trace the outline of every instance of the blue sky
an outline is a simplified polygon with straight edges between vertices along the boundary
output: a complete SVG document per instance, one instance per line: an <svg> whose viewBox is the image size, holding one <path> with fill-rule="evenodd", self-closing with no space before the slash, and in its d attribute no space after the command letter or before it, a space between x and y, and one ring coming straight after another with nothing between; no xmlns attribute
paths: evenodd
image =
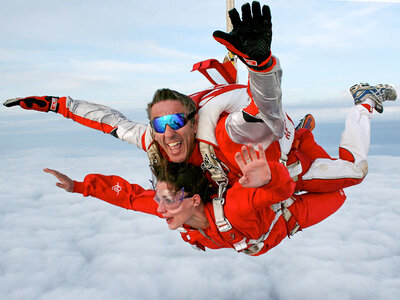
<svg viewBox="0 0 400 300"><path fill-rule="evenodd" d="M119 0L115 1L95 0L80 1L40 0L35 1L18 0L14 1L2 1L0 15L0 100L31 95L68 95L72 97L101 103L122 109L129 107L143 107L158 87L169 87L189 94L210 86L200 74L189 72L195 62L210 58L222 59L226 50L212 38L212 31L225 28L225 1L206 0L198 1L177 0L173 2L157 0L141 1ZM266 1L271 6L273 21L273 53L280 58L284 72L282 85L285 105L318 106L328 106L341 101L349 101L348 87L357 82L390 83L400 88L400 58L400 1L335 1L331 0L283 1ZM247 76L245 69L240 65L240 82L245 84ZM236 1L236 7L240 7L246 1Z"/></svg>

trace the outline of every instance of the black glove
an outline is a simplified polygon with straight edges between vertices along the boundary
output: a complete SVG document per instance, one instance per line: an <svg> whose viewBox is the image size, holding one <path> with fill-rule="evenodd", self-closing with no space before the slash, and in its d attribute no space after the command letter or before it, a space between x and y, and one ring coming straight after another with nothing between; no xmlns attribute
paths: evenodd
<svg viewBox="0 0 400 300"><path fill-rule="evenodd" d="M3 105L7 107L10 107L19 105L21 108L29 110L33 110L45 112L52 111L57 112L59 107L58 101L59 97L45 96L40 97L36 96L29 96L31 97L22 98L18 98L10 99L4 102Z"/></svg>
<svg viewBox="0 0 400 300"><path fill-rule="evenodd" d="M268 69L273 63L270 49L272 36L272 29L270 8L266 5L263 6L261 11L260 3L256 1L253 1L251 10L249 2L242 6L242 21L236 9L229 10L229 16L233 25L233 29L229 34L221 31L215 31L212 36L220 43L226 46L228 50L235 54L250 68L257 71L262 71Z"/></svg>

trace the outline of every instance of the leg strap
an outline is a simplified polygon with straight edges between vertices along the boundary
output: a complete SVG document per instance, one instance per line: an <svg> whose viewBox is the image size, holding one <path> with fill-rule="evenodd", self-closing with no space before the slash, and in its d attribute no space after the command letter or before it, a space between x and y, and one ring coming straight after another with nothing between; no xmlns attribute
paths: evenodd
<svg viewBox="0 0 400 300"><path fill-rule="evenodd" d="M296 232L300 230L300 226L297 222L297 221L289 210L288 208L292 203L293 205L294 199L290 198L282 202L282 207L281 209L283 218L285 219L289 238L295 234Z"/></svg>

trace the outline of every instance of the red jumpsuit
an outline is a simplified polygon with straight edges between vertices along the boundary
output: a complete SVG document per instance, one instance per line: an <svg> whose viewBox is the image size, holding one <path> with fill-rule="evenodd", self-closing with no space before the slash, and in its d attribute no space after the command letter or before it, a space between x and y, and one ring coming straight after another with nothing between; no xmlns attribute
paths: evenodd
<svg viewBox="0 0 400 300"><path fill-rule="evenodd" d="M209 248L213 249L226 248L232 248L240 252L245 251L254 244L251 243L263 236L263 240L258 244L261 248L255 255L263 254L280 243L292 229L290 224L285 221L279 211L275 212L270 206L288 198L292 195L294 188L294 183L283 164L275 162L269 162L272 178L271 183L259 188L244 188L237 182L227 191L224 212L233 227L230 231L222 233L216 228L213 206L209 201L204 204L204 210L210 226L203 230L195 229L185 225L179 230L183 240L201 249ZM84 182L75 182L74 192L83 194L85 196L92 196L121 207L162 217L157 211L158 204L153 200L155 190L146 190L136 184L132 184L117 176L107 176L96 174L86 175ZM312 226L333 213L343 204L345 197L343 192L339 191L334 193L308 194L300 196L293 196L296 201L288 208L301 228ZM245 247L239 247L245 242Z"/></svg>

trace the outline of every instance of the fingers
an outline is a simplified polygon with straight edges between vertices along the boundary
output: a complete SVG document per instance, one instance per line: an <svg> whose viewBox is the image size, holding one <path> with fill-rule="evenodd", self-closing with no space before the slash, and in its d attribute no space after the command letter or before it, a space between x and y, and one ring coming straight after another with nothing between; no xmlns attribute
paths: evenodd
<svg viewBox="0 0 400 300"><path fill-rule="evenodd" d="M240 168L242 169L243 167L251 162L256 160L260 160L267 161L265 154L265 151L262 145L260 143L258 144L259 156L257 153L253 145L251 143L247 146L242 146L241 151L236 153L235 156L235 160Z"/></svg>
<svg viewBox="0 0 400 300"><path fill-rule="evenodd" d="M259 2L257 1L253 1L252 6L252 8L253 18L257 20L261 20L261 7Z"/></svg>
<svg viewBox="0 0 400 300"><path fill-rule="evenodd" d="M66 189L66 185L62 183L58 182L57 181L56 186L63 189Z"/></svg>
<svg viewBox="0 0 400 300"><path fill-rule="evenodd" d="M260 142L258 145L259 154L259 158L263 160L267 161L264 148L263 147Z"/></svg>
<svg viewBox="0 0 400 300"><path fill-rule="evenodd" d="M33 110L45 112L49 111L49 107L51 102L51 98L55 98L59 99L56 97L51 97L45 96L41 97L37 96L29 96L31 97L21 98L17 98L6 100L3 104L4 106L9 107L15 106L19 105L21 108L29 110ZM46 98L50 98L50 100L48 99Z"/></svg>
<svg viewBox="0 0 400 300"><path fill-rule="evenodd" d="M43 169L44 172L51 174L56 177L56 178L60 180L62 173L61 173L56 170L51 169L47 168Z"/></svg>
<svg viewBox="0 0 400 300"><path fill-rule="evenodd" d="M45 172L51 174L57 178L60 182L56 183L56 186L63 188L65 187L61 187L63 180L64 181L61 173L55 170L47 168L46 168L42 170Z"/></svg>
<svg viewBox="0 0 400 300"><path fill-rule="evenodd" d="M242 170L245 165L245 161L244 163L242 156L240 152L237 152L235 155L235 160L241 170Z"/></svg>
<svg viewBox="0 0 400 300"><path fill-rule="evenodd" d="M249 3L247 3L243 4L241 8L242 12L242 19L244 23L252 22L250 21L253 19L258 20L265 19L269 25L271 22L271 15L269 6L265 5L262 8L262 14L261 11L261 6L259 2L257 1L253 1L251 6L251 8ZM229 11L229 16L231 20L233 27L234 28L240 25L241 21L240 16L236 9L233 9Z"/></svg>
<svg viewBox="0 0 400 300"><path fill-rule="evenodd" d="M267 23L267 26L270 27L272 26L271 21L271 14L270 7L266 5L264 5L262 9L262 14L264 19Z"/></svg>
<svg viewBox="0 0 400 300"><path fill-rule="evenodd" d="M233 28L240 26L241 20L240 21L240 16L237 10L235 9L233 9L228 12Z"/></svg>
<svg viewBox="0 0 400 300"><path fill-rule="evenodd" d="M247 145L249 146L242 146L241 151L243 158L243 159L246 163L246 164L254 160L257 160L258 158L257 152L255 150L254 146L251 144Z"/></svg>
<svg viewBox="0 0 400 300"><path fill-rule="evenodd" d="M57 178L60 181L56 183L56 186L65 190L68 192L72 192L74 187L74 181L67 176L59 172L59 171L47 168L43 169L44 172L51 174Z"/></svg>
<svg viewBox="0 0 400 300"><path fill-rule="evenodd" d="M246 164L252 161L252 158L251 157L248 149L247 146L242 146L241 151L242 156L244 161ZM251 147L251 144L248 146Z"/></svg>
<svg viewBox="0 0 400 300"><path fill-rule="evenodd" d="M244 23L246 23L250 22L252 18L251 13L250 4L248 3L244 3L246 4L242 5L242 19Z"/></svg>
<svg viewBox="0 0 400 300"><path fill-rule="evenodd" d="M258 159L258 157L256 152L253 146L253 145L250 144L248 147L249 153L251 159L254 160Z"/></svg>
<svg viewBox="0 0 400 300"><path fill-rule="evenodd" d="M4 102L3 105L7 107L10 107L19 105L21 101L21 98L12 98L14 99L9 99Z"/></svg>
<svg viewBox="0 0 400 300"><path fill-rule="evenodd" d="M48 168L43 169L43 171L47 173L53 174L54 171L56 171Z"/></svg>

